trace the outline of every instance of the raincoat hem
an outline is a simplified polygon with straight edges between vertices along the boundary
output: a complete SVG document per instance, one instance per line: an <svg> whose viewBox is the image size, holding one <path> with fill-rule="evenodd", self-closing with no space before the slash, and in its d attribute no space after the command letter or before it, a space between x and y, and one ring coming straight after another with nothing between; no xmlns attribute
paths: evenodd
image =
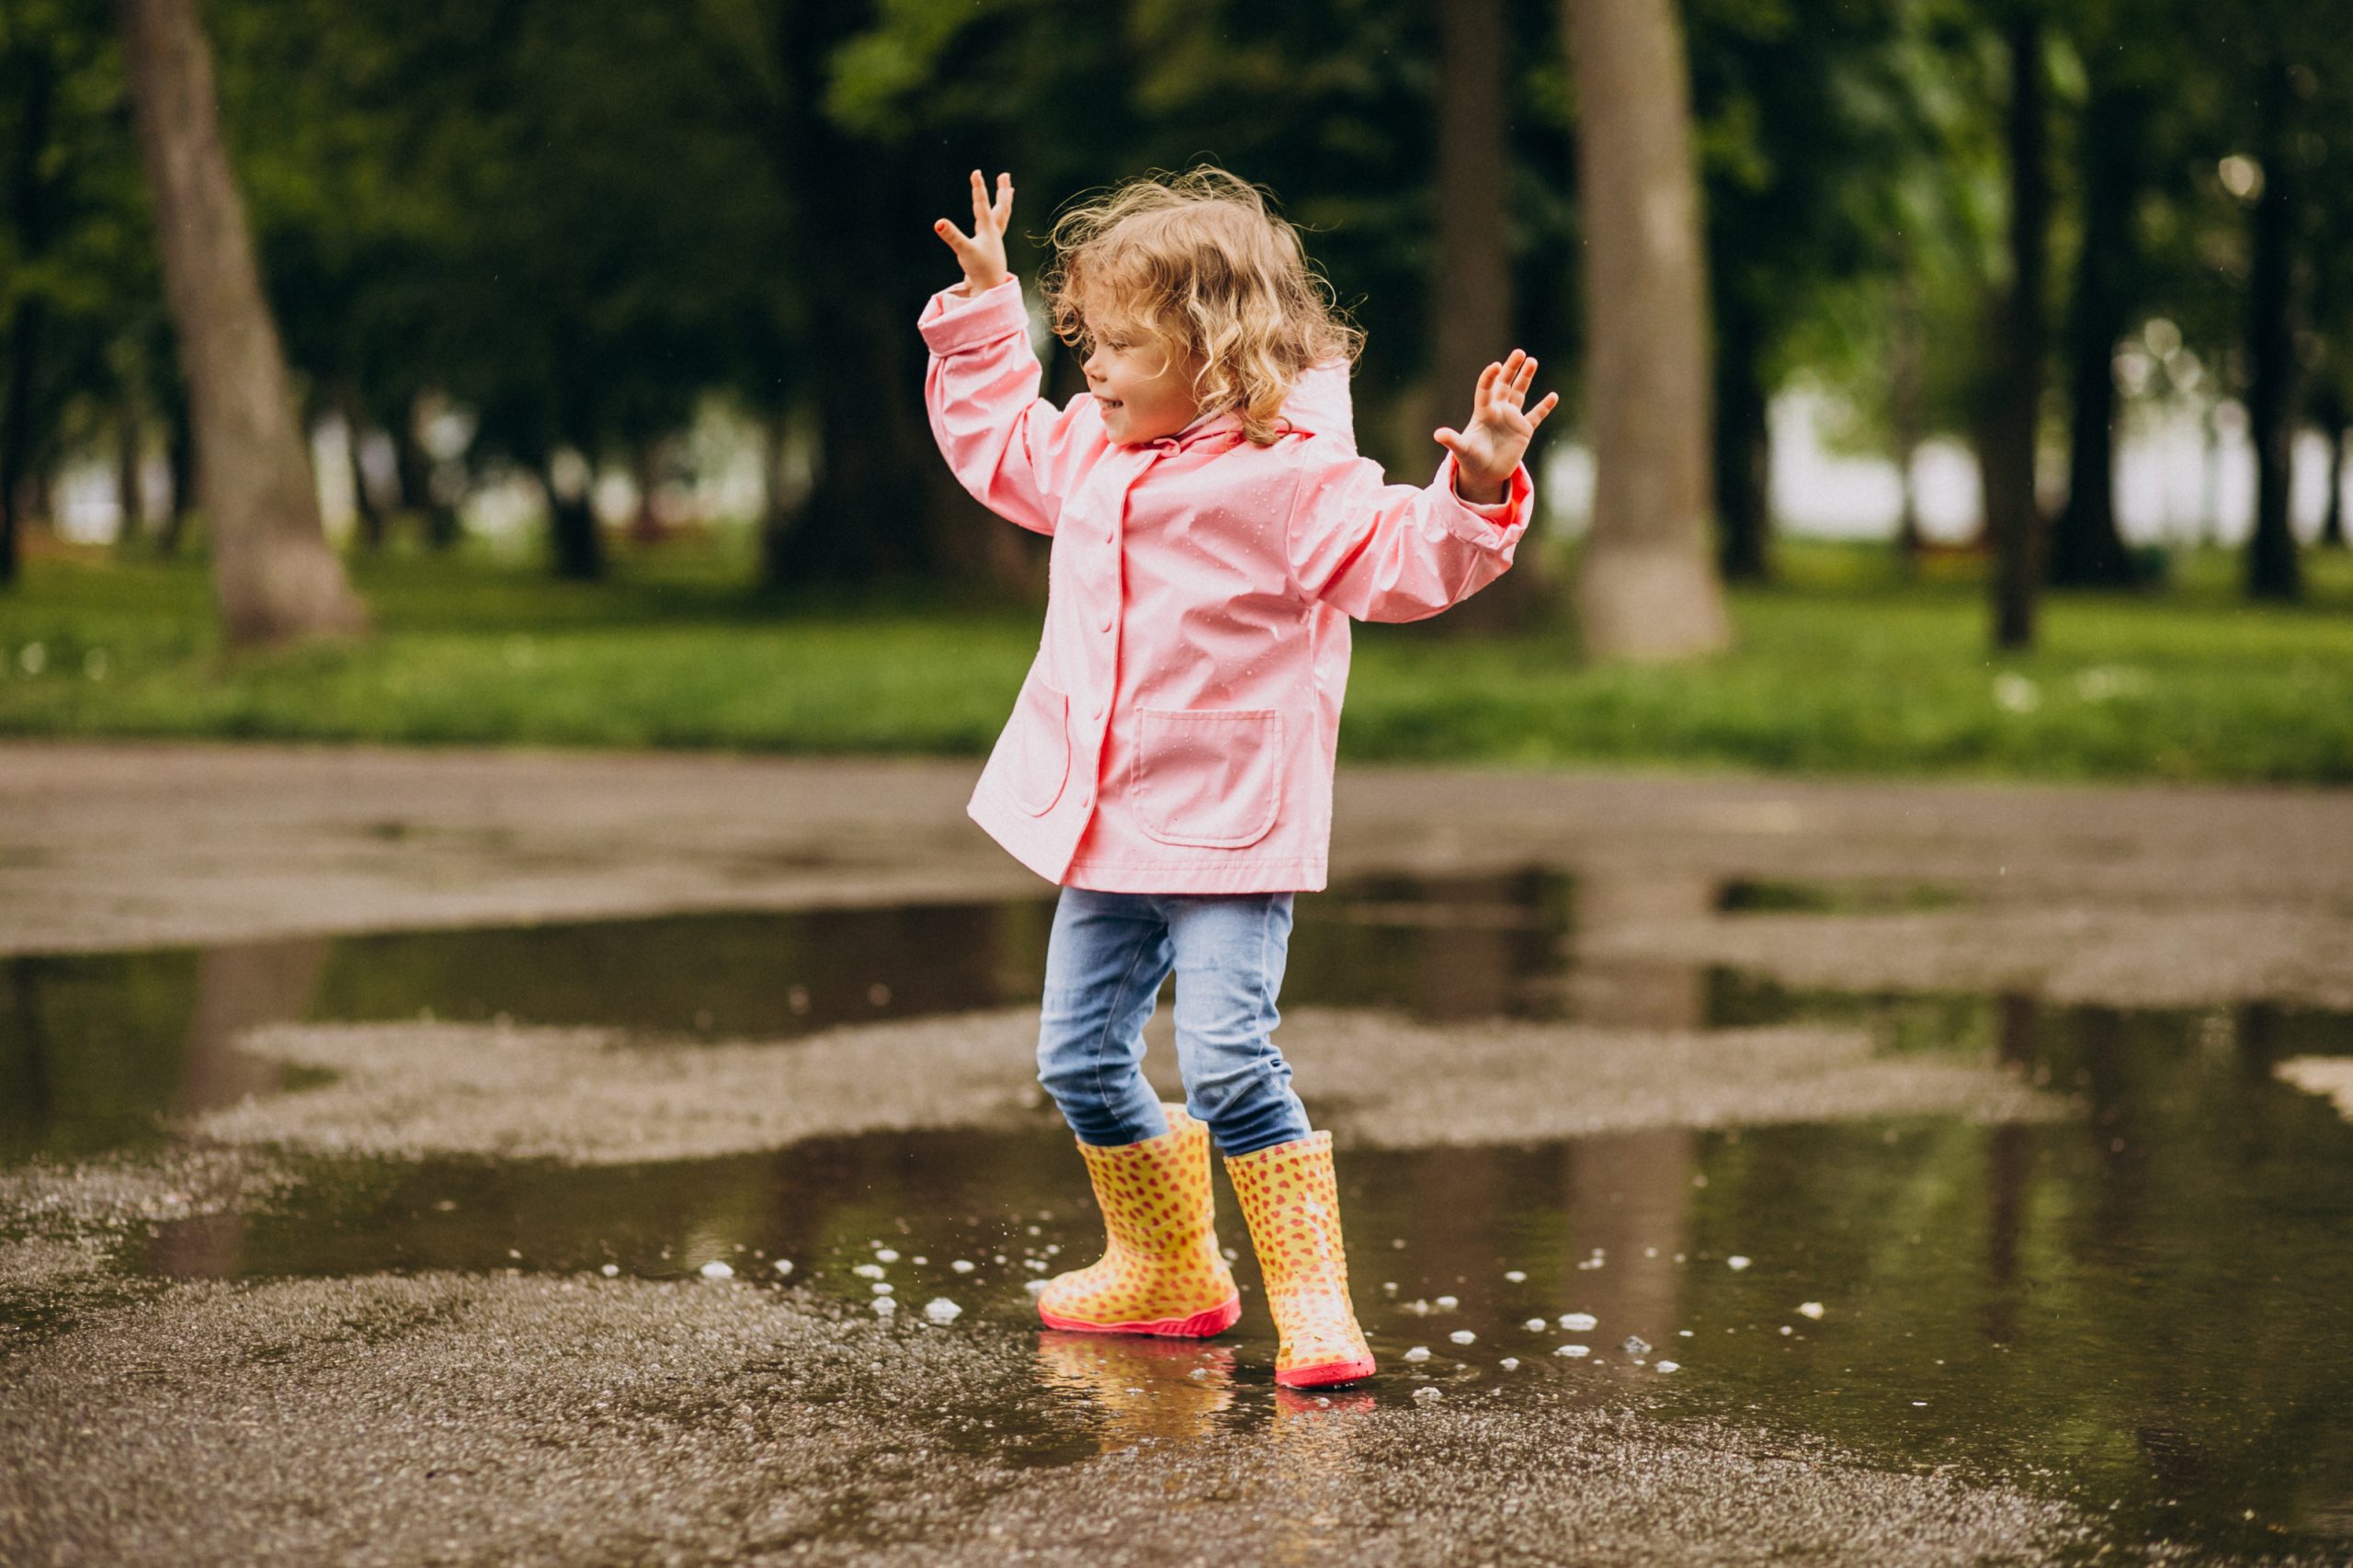
<svg viewBox="0 0 2353 1568"><path fill-rule="evenodd" d="M1253 858L1233 866L1205 865L1198 861L1136 862L1074 861L1060 881L1063 885L1106 892L1181 894L1321 892L1326 884L1326 862L1310 858Z"/></svg>

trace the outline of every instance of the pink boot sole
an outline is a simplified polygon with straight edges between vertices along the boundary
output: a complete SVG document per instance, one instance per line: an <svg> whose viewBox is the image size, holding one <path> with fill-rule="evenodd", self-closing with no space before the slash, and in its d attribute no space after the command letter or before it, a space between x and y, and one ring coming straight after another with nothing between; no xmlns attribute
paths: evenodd
<svg viewBox="0 0 2353 1568"><path fill-rule="evenodd" d="M1372 1376L1377 1369L1373 1358L1367 1357L1357 1360L1329 1362L1277 1372L1275 1381L1279 1386L1298 1389L1324 1387L1358 1381Z"/></svg>
<svg viewBox="0 0 2353 1568"><path fill-rule="evenodd" d="M1241 1312L1238 1294L1220 1305L1185 1318L1108 1324L1101 1324L1063 1317L1040 1307L1040 1317L1047 1327L1069 1332L1183 1337L1209 1337L1223 1332L1238 1321Z"/></svg>

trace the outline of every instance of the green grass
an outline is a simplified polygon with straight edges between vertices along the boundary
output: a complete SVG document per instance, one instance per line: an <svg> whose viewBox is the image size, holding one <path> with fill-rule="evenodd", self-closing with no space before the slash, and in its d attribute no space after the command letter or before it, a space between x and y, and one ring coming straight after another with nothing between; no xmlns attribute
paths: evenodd
<svg viewBox="0 0 2353 1568"><path fill-rule="evenodd" d="M2179 562L2171 586L2144 596L2060 596L2046 601L2041 647L2026 657L1989 657L1981 588L1972 580L1897 582L1877 549L1791 546L1781 585L1736 594L1737 652L1688 667L1630 669L1583 665L1565 629L1483 640L1429 626L1359 629L1342 752L1351 759L1544 765L1594 762L1842 772L2339 782L2353 779L2353 562L2315 555L2311 603L2290 609L2249 608L2235 594L2234 560L2211 554ZM523 567L404 557L358 562L356 571L381 631L359 644L231 658L219 650L201 569L50 551L34 557L18 589L0 597L0 734L234 737L412 744L712 747L798 752L982 754L993 740L1038 640L1036 613L904 600L859 608L781 603L745 590L739 563L688 544L623 560L607 585L553 585Z"/></svg>

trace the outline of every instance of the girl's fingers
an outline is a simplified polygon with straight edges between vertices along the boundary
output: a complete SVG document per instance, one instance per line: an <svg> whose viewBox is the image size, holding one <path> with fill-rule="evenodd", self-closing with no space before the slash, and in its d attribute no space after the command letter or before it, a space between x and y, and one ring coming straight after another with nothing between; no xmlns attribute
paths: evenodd
<svg viewBox="0 0 2353 1568"><path fill-rule="evenodd" d="M1492 362L1482 371L1474 388L1474 421L1485 413L1493 400L1495 387L1502 370L1499 364Z"/></svg>
<svg viewBox="0 0 2353 1568"><path fill-rule="evenodd" d="M970 180L975 236L987 231L990 215L990 204L987 188L982 172L977 168L970 173Z"/></svg>
<svg viewBox="0 0 2353 1568"><path fill-rule="evenodd" d="M1531 430L1540 426L1559 403L1559 395L1557 392L1548 393L1534 408L1529 411L1527 417Z"/></svg>
<svg viewBox="0 0 2353 1568"><path fill-rule="evenodd" d="M1010 173L1001 173L998 179L996 199L991 209L992 221L1001 233L1009 221L1014 193Z"/></svg>
<svg viewBox="0 0 2353 1568"><path fill-rule="evenodd" d="M971 242L951 222L943 218L935 222L935 233L961 256L970 248Z"/></svg>

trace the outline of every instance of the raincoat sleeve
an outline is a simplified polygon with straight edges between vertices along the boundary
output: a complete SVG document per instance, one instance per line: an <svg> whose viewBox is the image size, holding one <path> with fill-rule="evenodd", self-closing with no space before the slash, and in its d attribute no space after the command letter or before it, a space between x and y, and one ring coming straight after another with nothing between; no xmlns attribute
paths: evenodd
<svg viewBox="0 0 2353 1568"><path fill-rule="evenodd" d="M1063 409L1038 396L1043 372L1029 340L1029 320L1018 280L1012 278L973 298L945 290L927 302L917 325L931 353L926 381L926 410L935 438L961 486L999 516L1039 533L1052 534L1063 502L1103 443L1095 399L1083 393Z"/></svg>
<svg viewBox="0 0 2353 1568"><path fill-rule="evenodd" d="M1427 487L1390 483L1373 460L1336 450L1316 454L1302 474L1289 519L1287 544L1294 583L1302 594L1365 621L1407 621L1433 616L1475 593L1507 569L1532 515L1532 483L1524 464L1513 471L1505 501L1490 506L1474 506L1456 494L1456 461L1449 451Z"/></svg>

